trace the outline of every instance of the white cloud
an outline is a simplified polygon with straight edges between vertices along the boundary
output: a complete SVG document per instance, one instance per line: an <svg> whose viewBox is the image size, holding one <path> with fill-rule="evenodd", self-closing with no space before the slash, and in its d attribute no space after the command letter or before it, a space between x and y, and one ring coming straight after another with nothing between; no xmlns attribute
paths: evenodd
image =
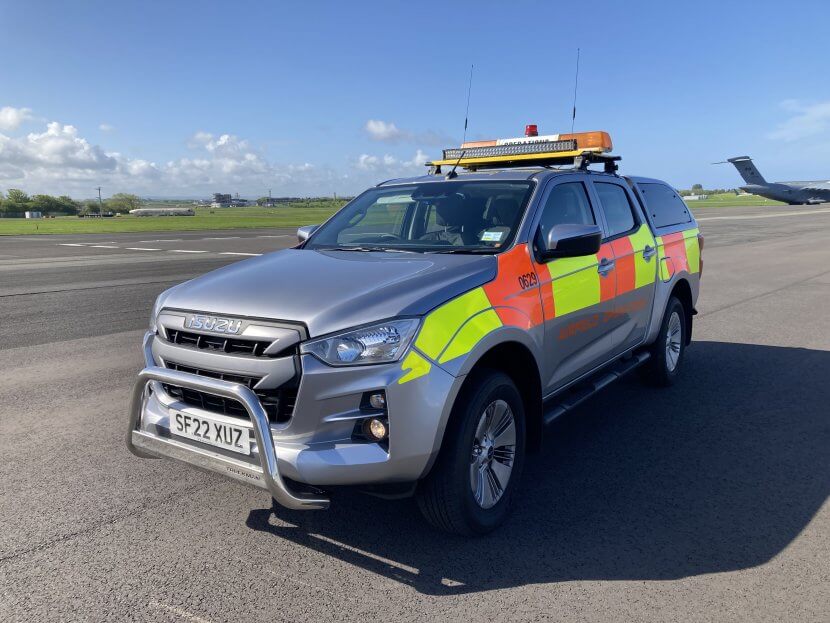
<svg viewBox="0 0 830 623"><path fill-rule="evenodd" d="M200 152L195 158L184 157L160 166L150 160L129 158L92 143L79 135L76 127L51 121L44 132L15 137L0 133L0 184L21 186L36 192L77 192L85 196L94 184L105 184L114 190L181 195L212 192L213 188L232 186L244 192L247 188L264 184L264 178L273 172L273 167L258 153L250 149L248 143L226 133L217 137L203 132L196 135L192 141Z"/></svg>
<svg viewBox="0 0 830 623"><path fill-rule="evenodd" d="M394 123L371 119L365 123L364 129L372 140L384 142L397 142L407 137L407 133L402 132Z"/></svg>
<svg viewBox="0 0 830 623"><path fill-rule="evenodd" d="M292 172L310 171L316 168L310 163L304 163L299 165L288 165L288 170Z"/></svg>
<svg viewBox="0 0 830 623"><path fill-rule="evenodd" d="M424 152L418 149L413 157L408 160L402 160L392 155L388 154L381 156L366 154L360 155L355 163L357 169L364 171L386 175L414 175L420 173L426 173L425 163L430 159Z"/></svg>
<svg viewBox="0 0 830 623"><path fill-rule="evenodd" d="M118 167L119 161L115 154L107 154L101 147L91 144L85 139L78 136L77 129L71 125L64 125L57 122L49 122L45 132L40 133L30 133L23 137L16 138L0 135L0 163L16 166L29 171L47 173L61 170L71 174L83 171L91 172L100 171L115 171Z"/></svg>
<svg viewBox="0 0 830 623"><path fill-rule="evenodd" d="M27 108L16 108L8 106L0 107L0 130L16 130L23 122L32 118L31 109Z"/></svg>
<svg viewBox="0 0 830 623"><path fill-rule="evenodd" d="M431 159L428 155L419 149L418 149L412 159L408 163L409 167L410 166L424 167L426 163Z"/></svg>
<svg viewBox="0 0 830 623"><path fill-rule="evenodd" d="M416 132L400 129L395 123L379 120L369 119L364 126L364 130L372 141L384 142L392 144L401 143L408 143L425 145L430 146L449 146L455 142L453 139L437 132L432 131Z"/></svg>
<svg viewBox="0 0 830 623"><path fill-rule="evenodd" d="M805 104L797 100L789 100L781 101L781 107L793 116L779 124L777 128L767 135L770 139L791 142L820 135L830 129L830 100L811 104Z"/></svg>
<svg viewBox="0 0 830 623"><path fill-rule="evenodd" d="M379 162L379 157L367 154L363 154L358 157L356 165L359 169L370 171L376 170Z"/></svg>
<svg viewBox="0 0 830 623"><path fill-rule="evenodd" d="M149 158L131 157L88 140L74 125L53 121L33 132L17 134L6 128L12 124L8 122L0 133L0 188L16 187L31 193L67 194L79 198L91 197L95 186L102 185L107 193L132 192L146 196L206 197L215 192L238 192L244 196L262 196L270 188L275 195L310 196L357 193L383 179L419 174L425 171L423 164L429 158L419 148L410 160L388 153L381 155L362 154L356 161L345 161L339 168L310 162L280 163L270 161L263 152L244 139L229 133L196 132L186 142L190 152L164 162L155 162ZM31 110L15 109L16 119L31 119Z"/></svg>
<svg viewBox="0 0 830 623"><path fill-rule="evenodd" d="M223 134L216 136L210 133L200 131L193 136L189 143L192 148L205 151L207 158L193 159L184 158L168 165L171 169L188 178L192 175L196 175L202 179L206 178L217 183L223 179L237 183L241 183L270 173L272 168L263 155L251 148L248 142L230 134Z"/></svg>
<svg viewBox="0 0 830 623"><path fill-rule="evenodd" d="M110 132L114 131L115 127L108 123L101 123L99 126L99 130L103 132Z"/></svg>

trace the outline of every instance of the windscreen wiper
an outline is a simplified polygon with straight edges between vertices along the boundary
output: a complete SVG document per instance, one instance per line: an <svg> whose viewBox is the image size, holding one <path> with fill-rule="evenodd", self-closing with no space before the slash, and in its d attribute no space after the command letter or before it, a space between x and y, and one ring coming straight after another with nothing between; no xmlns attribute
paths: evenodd
<svg viewBox="0 0 830 623"><path fill-rule="evenodd" d="M477 248L450 248L426 251L425 253L440 254L491 254L495 253L496 249L487 247L484 248L481 247Z"/></svg>
<svg viewBox="0 0 830 623"><path fill-rule="evenodd" d="M331 247L325 247L314 249L320 251L347 251L370 252L389 252L412 253L417 251L394 248L384 247L373 247L351 246L333 246Z"/></svg>
<svg viewBox="0 0 830 623"><path fill-rule="evenodd" d="M321 251L369 251L369 249L360 247L341 247L334 246L330 247L320 247L312 250Z"/></svg>

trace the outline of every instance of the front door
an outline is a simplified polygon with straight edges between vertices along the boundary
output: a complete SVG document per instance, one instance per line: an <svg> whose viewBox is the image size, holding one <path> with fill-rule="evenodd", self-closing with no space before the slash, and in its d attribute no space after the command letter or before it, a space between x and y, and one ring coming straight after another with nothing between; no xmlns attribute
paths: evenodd
<svg viewBox="0 0 830 623"><path fill-rule="evenodd" d="M598 254L579 257L557 258L537 266L541 289L545 319L545 370L543 384L546 395L595 367L607 357L612 345L609 326L602 319L612 311L616 285L616 273L610 245L604 245ZM561 224L603 224L591 203L585 181L563 181L555 184L547 189L534 239L537 243L545 238L552 227Z"/></svg>

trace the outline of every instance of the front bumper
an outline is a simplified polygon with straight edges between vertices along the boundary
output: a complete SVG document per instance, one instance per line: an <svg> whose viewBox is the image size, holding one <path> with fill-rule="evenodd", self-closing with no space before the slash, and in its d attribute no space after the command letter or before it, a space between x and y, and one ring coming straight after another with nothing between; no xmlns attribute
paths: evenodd
<svg viewBox="0 0 830 623"><path fill-rule="evenodd" d="M127 445L131 452L142 458L157 458L165 456L211 471L217 471L268 490L276 501L287 508L296 509L327 509L330 503L327 498L289 490L278 470L278 460L271 433L268 418L255 393L245 386L220 380L205 378L182 372L151 366L142 370L134 387L131 401ZM260 467L234 459L213 451L181 442L171 438L164 438L136 428L149 397L148 384L152 381L168 383L236 400L243 405L249 416L257 445Z"/></svg>
<svg viewBox="0 0 830 623"><path fill-rule="evenodd" d="M326 508L329 502L324 496L295 491L285 480L294 481L317 487L414 482L426 473L439 448L450 407L462 380L434 366L432 372L416 380L402 384L397 382L402 375L400 365L331 368L308 356L303 357L303 372L294 413L290 423L271 424L255 393L243 385L156 366L152 351L153 336L149 333L145 339L146 368L140 373L133 392L127 441L130 451L141 457L166 457L265 489L282 505L294 509ZM234 425L251 426L254 439L251 456L240 455L171 435L169 431L171 414L181 411L216 419L223 416L184 405L164 392L162 384L180 386L236 400L245 408L250 421L234 417ZM357 407L363 392L385 389L389 408L390 435L388 447L352 439L351 433L356 421L365 416Z"/></svg>

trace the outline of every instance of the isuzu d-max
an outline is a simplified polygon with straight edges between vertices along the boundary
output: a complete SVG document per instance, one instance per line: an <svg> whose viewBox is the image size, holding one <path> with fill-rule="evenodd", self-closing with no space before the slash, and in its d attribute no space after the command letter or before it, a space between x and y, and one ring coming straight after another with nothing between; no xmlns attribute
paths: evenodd
<svg viewBox="0 0 830 623"><path fill-rule="evenodd" d="M414 495L426 519L439 529L462 534L486 533L506 519L527 452L539 446L545 425L635 367L650 384L669 385L681 372L699 290L702 238L692 215L672 187L655 179L619 176L607 133L536 136L465 145L433 163L430 175L381 183L356 197L324 224L299 229L299 246L235 263L167 290L156 301L144 341L145 365L134 388L126 444L139 457L166 457L266 489L278 503L293 509L326 509L328 489L347 485L383 495ZM604 163L604 171L591 170L590 163Z"/></svg>

